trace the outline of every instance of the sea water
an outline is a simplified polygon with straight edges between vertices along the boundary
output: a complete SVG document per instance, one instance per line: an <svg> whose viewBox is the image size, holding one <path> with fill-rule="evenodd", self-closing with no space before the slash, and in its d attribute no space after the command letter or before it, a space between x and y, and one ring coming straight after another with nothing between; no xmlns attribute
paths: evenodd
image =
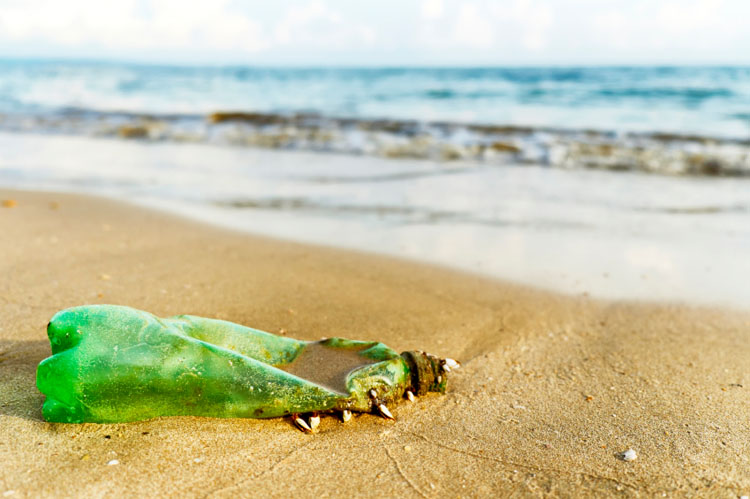
<svg viewBox="0 0 750 499"><path fill-rule="evenodd" d="M444 265L571 294L617 299L682 301L748 307L750 303L750 258L750 186L745 178L675 177L628 172L553 169L537 166L489 166L479 163L441 163L432 161L218 146L213 144L148 143L99 138L0 133L0 186L105 195L166 210L230 228L287 239L379 253ZM0 211L0 230L6 212Z"/></svg>
<svg viewBox="0 0 750 499"><path fill-rule="evenodd" d="M288 68L169 66L65 61L1 60L0 65L0 112L41 116L67 110L169 115L202 115L223 109L275 113L304 112L328 116L359 118L379 118L599 130L684 133L737 138L750 137L750 67L588 67L487 68Z"/></svg>
<svg viewBox="0 0 750 499"><path fill-rule="evenodd" d="M383 253L441 264L565 292L609 298L692 301L747 307L750 302L750 183L750 68L385 68L355 69L315 68L177 67L53 61L4 61L0 63L0 186L102 194L175 211L216 224L282 238Z"/></svg>
<svg viewBox="0 0 750 499"><path fill-rule="evenodd" d="M195 142L292 150L306 150L395 158L413 158L437 161L470 161L496 165L529 164L554 167L641 171L672 175L750 176L750 69L737 67L561 68L308 68L184 67L74 62L0 61L0 131L57 133L163 142Z"/></svg>

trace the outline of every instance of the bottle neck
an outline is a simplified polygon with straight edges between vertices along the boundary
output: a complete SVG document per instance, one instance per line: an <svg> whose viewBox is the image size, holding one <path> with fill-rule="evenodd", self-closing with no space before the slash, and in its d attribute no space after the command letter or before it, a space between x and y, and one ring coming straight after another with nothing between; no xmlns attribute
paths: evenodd
<svg viewBox="0 0 750 499"><path fill-rule="evenodd" d="M434 392L445 393L447 382L447 374L442 367L443 363L442 359L430 354L420 351L408 351L401 354L410 370L411 380L411 388L415 395L422 395L428 392Z"/></svg>

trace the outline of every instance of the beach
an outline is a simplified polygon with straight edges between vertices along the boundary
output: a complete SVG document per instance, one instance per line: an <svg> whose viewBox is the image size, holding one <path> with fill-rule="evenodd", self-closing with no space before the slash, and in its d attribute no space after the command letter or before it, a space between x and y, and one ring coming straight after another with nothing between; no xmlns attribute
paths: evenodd
<svg viewBox="0 0 750 499"><path fill-rule="evenodd" d="M750 287L737 275L750 275L750 261L745 256L750 250L750 193L743 178L673 176L576 168L568 170L537 165L497 165L467 162L385 158L317 152L74 136L0 132L0 185L8 188L103 195L240 231L288 240L377 253L450 267L562 293L610 299L692 303L746 308L750 302Z"/></svg>
<svg viewBox="0 0 750 499"><path fill-rule="evenodd" d="M603 495L736 497L750 493L750 381L746 364L750 354L750 315L746 309L598 299L585 295L558 294L444 267L356 251L284 241L237 232L116 200L63 193L0 190L0 229L0 463L0 494L6 497L185 495L189 497L358 495L363 496L599 496ZM326 416L316 434L298 432L288 420L225 420L185 417L112 425L46 424L41 417L42 396L35 387L35 366L51 352L44 328L56 310L92 302L128 305L165 317L185 313L223 319L306 340L329 336L381 341L399 351L419 349L461 361L464 366L450 377L447 394L426 396L391 407L396 423L371 415L356 415L348 425ZM638 455L632 462L617 457L630 448Z"/></svg>

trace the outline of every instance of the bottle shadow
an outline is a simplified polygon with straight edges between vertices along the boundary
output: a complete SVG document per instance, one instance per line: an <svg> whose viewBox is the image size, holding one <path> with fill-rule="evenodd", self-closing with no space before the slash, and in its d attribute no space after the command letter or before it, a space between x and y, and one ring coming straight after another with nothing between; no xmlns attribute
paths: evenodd
<svg viewBox="0 0 750 499"><path fill-rule="evenodd" d="M31 341L14 341L2 339L0 343L0 416L12 416L34 421L43 422L41 409L45 397L36 389L36 369L40 361L52 354L47 340Z"/></svg>

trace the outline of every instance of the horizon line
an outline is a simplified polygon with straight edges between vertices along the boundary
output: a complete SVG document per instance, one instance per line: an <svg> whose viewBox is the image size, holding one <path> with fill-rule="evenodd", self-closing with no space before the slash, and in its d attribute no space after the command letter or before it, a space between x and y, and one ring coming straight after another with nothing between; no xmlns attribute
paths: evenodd
<svg viewBox="0 0 750 499"><path fill-rule="evenodd" d="M307 62L228 61L218 62L199 61L195 62L153 59L144 59L124 57L113 57L109 58L80 56L75 57L30 55L26 56L4 55L0 53L0 62L39 62L112 65L121 64L137 66L158 66L180 68L249 68L272 69L496 69L568 68L572 69L621 68L750 68L750 62L619 62L615 63L603 62L479 62L466 63L454 62L437 63L433 62L364 64L347 62L330 63L324 62L313 63Z"/></svg>

